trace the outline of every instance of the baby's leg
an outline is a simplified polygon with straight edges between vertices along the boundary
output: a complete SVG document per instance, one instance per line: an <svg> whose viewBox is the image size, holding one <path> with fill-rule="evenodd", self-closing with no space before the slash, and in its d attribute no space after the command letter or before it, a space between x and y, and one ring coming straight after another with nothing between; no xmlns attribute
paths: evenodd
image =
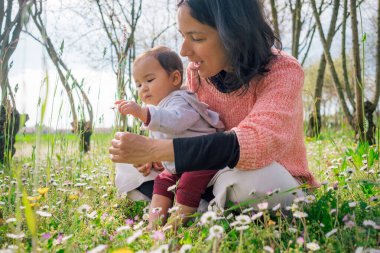
<svg viewBox="0 0 380 253"><path fill-rule="evenodd" d="M156 229L157 225L161 225L165 224L167 217L168 210L171 206L174 198L174 194L172 191L168 191L169 186L175 185L179 178L179 176L166 171L161 172L156 178L154 182L152 202L151 203L149 213L149 224L148 229Z"/></svg>
<svg viewBox="0 0 380 253"><path fill-rule="evenodd" d="M155 229L160 225L162 225L166 223L167 215L168 214L168 210L172 205L173 200L170 198L157 194L153 194L153 195L149 210L149 222L148 229Z"/></svg>
<svg viewBox="0 0 380 253"><path fill-rule="evenodd" d="M190 219L189 216L195 212L198 208L201 196L205 191L209 182L217 172L216 170L205 170L203 171L187 172L182 174L177 188L176 195L176 204L178 207L178 209L172 216L169 220L169 224L167 225L172 225L175 230L178 225L184 224Z"/></svg>

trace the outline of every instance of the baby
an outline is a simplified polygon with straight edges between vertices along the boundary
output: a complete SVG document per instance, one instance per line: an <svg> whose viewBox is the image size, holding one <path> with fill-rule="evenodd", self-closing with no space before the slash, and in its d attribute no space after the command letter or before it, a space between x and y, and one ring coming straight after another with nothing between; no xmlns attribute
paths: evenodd
<svg viewBox="0 0 380 253"><path fill-rule="evenodd" d="M138 97L146 104L145 108L132 101L119 100L114 103L118 105L119 112L124 115L130 114L144 122L142 128L150 131L150 137L157 139L168 139L197 136L214 133L223 130L224 126L216 112L209 110L207 105L198 101L196 95L181 88L183 76L183 67L180 57L167 47L160 46L149 50L137 57L133 66L133 76L138 92ZM199 204L201 196L205 191L208 184L217 171L213 170L205 170L175 174L175 164L168 162L161 162L165 170L155 177L152 200L149 212L149 228L155 228L160 218L163 225L166 221L168 210L173 205L174 193L168 190L169 187L177 184L175 197L177 206L174 218L178 217L181 223L187 222L187 216L195 212ZM153 162L140 167L140 171L146 176L150 173L150 168L157 168Z"/></svg>

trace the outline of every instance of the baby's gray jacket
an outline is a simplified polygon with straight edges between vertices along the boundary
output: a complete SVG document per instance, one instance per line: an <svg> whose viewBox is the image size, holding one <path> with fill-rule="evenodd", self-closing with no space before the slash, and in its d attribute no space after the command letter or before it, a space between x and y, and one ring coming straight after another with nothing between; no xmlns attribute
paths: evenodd
<svg viewBox="0 0 380 253"><path fill-rule="evenodd" d="M147 105L151 116L150 121L148 125L143 125L142 129L150 131L150 136L155 139L168 139L190 137L199 136L224 131L224 124L220 121L218 113L208 109L208 105L199 101L196 95L192 92L180 89L182 90L175 90L162 100L160 102L157 106ZM175 165L171 162L162 162L164 167L171 173L175 173Z"/></svg>

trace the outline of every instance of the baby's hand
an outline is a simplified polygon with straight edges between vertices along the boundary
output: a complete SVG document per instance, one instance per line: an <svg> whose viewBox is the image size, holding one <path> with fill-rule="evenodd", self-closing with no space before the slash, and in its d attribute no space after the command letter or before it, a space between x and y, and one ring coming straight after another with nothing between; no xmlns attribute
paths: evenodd
<svg viewBox="0 0 380 253"><path fill-rule="evenodd" d="M141 165L134 165L134 166L139 172L143 174L144 177L148 176L150 174L152 166L153 163L151 162L149 163L148 163Z"/></svg>
<svg viewBox="0 0 380 253"><path fill-rule="evenodd" d="M140 105L133 101L119 100L117 100L114 104L118 106L118 110L122 115L126 115L129 114L135 117L135 118L139 118L142 122L146 123L148 115L148 108L144 107L144 108L140 106Z"/></svg>
<svg viewBox="0 0 380 253"><path fill-rule="evenodd" d="M164 168L161 162L153 162L152 165L153 169L158 172L162 172L164 169Z"/></svg>

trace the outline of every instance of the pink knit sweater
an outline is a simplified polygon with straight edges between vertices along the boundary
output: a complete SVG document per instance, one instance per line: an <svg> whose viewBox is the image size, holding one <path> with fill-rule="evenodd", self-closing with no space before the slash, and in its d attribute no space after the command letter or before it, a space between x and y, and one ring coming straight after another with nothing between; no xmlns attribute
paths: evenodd
<svg viewBox="0 0 380 253"><path fill-rule="evenodd" d="M227 130L232 129L236 133L240 147L240 156L237 167L246 170L264 167L275 161L282 165L296 178L303 182L307 182L311 186L315 187L319 185L308 168L303 130L303 120L302 91L304 79L304 73L296 59L281 51L268 67L270 71L263 76L252 78L249 90L242 96L235 93L229 94L221 93L212 85L202 79L199 86L198 76L191 63L187 70L187 84L190 90L196 93L201 101L207 103L211 110L218 112Z"/></svg>

